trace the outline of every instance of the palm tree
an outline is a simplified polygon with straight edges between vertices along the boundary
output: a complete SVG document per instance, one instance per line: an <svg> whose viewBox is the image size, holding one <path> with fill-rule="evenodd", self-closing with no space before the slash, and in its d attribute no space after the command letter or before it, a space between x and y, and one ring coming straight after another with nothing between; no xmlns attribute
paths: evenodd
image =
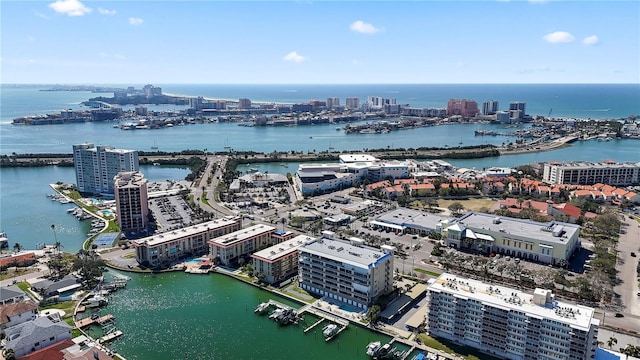
<svg viewBox="0 0 640 360"><path fill-rule="evenodd" d="M619 342L618 341L615 337L610 337L607 341L607 346L611 349L613 348L611 347L615 345Z"/></svg>
<svg viewBox="0 0 640 360"><path fill-rule="evenodd" d="M17 243L15 243L13 247L14 252L16 253L20 252L23 248L21 244Z"/></svg>
<svg viewBox="0 0 640 360"><path fill-rule="evenodd" d="M283 232L285 230L285 226L287 221L288 220L284 217L280 219L281 225L282 223L283 229L282 228Z"/></svg>

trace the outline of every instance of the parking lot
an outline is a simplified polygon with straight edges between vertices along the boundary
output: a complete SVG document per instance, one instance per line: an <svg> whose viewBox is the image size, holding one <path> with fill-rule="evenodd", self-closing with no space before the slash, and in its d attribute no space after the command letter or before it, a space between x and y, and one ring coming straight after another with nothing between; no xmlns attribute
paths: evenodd
<svg viewBox="0 0 640 360"><path fill-rule="evenodd" d="M191 208L182 199L179 195L173 195L156 198L150 200L149 208L155 217L159 232L167 231L184 227L195 223L193 218L194 214Z"/></svg>

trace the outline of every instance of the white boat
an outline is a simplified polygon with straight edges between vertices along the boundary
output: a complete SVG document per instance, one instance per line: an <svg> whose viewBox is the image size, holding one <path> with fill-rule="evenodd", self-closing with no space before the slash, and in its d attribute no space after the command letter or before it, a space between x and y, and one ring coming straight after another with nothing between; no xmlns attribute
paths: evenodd
<svg viewBox="0 0 640 360"><path fill-rule="evenodd" d="M279 317L284 313L284 309L282 308L277 308L274 312L270 314L269 318L271 319L275 319Z"/></svg>
<svg viewBox="0 0 640 360"><path fill-rule="evenodd" d="M374 341L376 342L371 342L367 345L366 350L366 354L370 356L374 356L378 350L381 346L381 342L379 341Z"/></svg>
<svg viewBox="0 0 640 360"><path fill-rule="evenodd" d="M335 324L328 324L330 325L326 325L323 329L323 335L326 337L324 338L328 338L337 334L338 330L338 326Z"/></svg>
<svg viewBox="0 0 640 360"><path fill-rule="evenodd" d="M96 295L86 301L85 306L90 308L102 306L107 304L108 303L108 299L101 295Z"/></svg>
<svg viewBox="0 0 640 360"><path fill-rule="evenodd" d="M8 238L6 233L4 232L0 232L0 248L8 248Z"/></svg>
<svg viewBox="0 0 640 360"><path fill-rule="evenodd" d="M262 314L266 312L269 308L269 303L261 303L255 308L254 312L260 314Z"/></svg>

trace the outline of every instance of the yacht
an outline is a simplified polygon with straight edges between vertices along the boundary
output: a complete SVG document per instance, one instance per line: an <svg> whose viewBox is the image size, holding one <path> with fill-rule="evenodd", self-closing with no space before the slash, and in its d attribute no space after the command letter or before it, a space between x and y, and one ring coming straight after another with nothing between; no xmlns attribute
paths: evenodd
<svg viewBox="0 0 640 360"><path fill-rule="evenodd" d="M254 313L263 314L269 309L269 303L261 303L255 308Z"/></svg>
<svg viewBox="0 0 640 360"><path fill-rule="evenodd" d="M379 341L374 341L376 342L371 342L367 345L366 350L366 354L370 356L374 356L378 350L381 346L381 342Z"/></svg>
<svg viewBox="0 0 640 360"><path fill-rule="evenodd" d="M96 295L86 301L85 306L90 308L102 306L107 304L108 303L108 299L101 295Z"/></svg>
<svg viewBox="0 0 640 360"><path fill-rule="evenodd" d="M338 330L338 326L335 324L328 324L330 325L326 325L323 329L322 328L324 337L327 338L331 337L337 334Z"/></svg>

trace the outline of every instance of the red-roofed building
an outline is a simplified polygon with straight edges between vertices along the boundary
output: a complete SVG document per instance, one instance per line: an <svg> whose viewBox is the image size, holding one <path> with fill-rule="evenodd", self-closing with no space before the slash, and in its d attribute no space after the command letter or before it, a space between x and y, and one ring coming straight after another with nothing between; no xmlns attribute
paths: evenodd
<svg viewBox="0 0 640 360"><path fill-rule="evenodd" d="M26 355L18 358L17 360L64 360L64 355L61 351L76 344L70 339L66 339L62 341L51 345Z"/></svg>
<svg viewBox="0 0 640 360"><path fill-rule="evenodd" d="M34 253L23 253L21 254L17 254L6 257L0 258L0 268L5 268L15 266L29 266L37 262L36 258Z"/></svg>

